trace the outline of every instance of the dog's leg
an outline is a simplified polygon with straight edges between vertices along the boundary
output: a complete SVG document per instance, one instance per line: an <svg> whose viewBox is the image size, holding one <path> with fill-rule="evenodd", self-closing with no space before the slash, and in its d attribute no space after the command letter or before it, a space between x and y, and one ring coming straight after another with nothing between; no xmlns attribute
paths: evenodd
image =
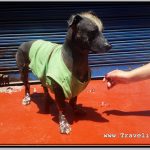
<svg viewBox="0 0 150 150"><path fill-rule="evenodd" d="M54 90L56 102L59 113L59 123L60 133L65 134L69 134L71 132L71 128L70 125L67 120L64 114L65 114L65 97L62 89L56 82L54 85Z"/></svg>
<svg viewBox="0 0 150 150"><path fill-rule="evenodd" d="M25 66L21 72L21 80L23 81L25 88L25 96L23 100L22 99L22 104L25 105L31 104L30 103L31 99L30 94L30 86L28 82L28 74L29 70L28 66Z"/></svg>
<svg viewBox="0 0 150 150"><path fill-rule="evenodd" d="M30 86L28 82L28 78L29 66L28 66L30 63L29 57L29 53L31 46L32 45L34 41L28 41L30 42L25 42L21 44L18 48L18 50L16 54L16 62L19 69L21 75L21 79L23 82L25 86L25 96L22 102L23 105L25 105L29 104L31 99L30 96Z"/></svg>
<svg viewBox="0 0 150 150"><path fill-rule="evenodd" d="M82 107L77 106L77 96L75 97L71 99L70 99L69 103L72 108L75 115L85 115L86 113L83 109Z"/></svg>

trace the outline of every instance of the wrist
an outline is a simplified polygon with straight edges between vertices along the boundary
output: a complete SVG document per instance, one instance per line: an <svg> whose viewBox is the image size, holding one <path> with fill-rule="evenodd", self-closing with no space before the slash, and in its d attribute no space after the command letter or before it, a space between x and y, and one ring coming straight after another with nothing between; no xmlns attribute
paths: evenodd
<svg viewBox="0 0 150 150"><path fill-rule="evenodd" d="M129 83L132 82L136 81L136 78L135 73L132 69L132 71L129 71L127 75L127 79Z"/></svg>
<svg viewBox="0 0 150 150"><path fill-rule="evenodd" d="M125 83L129 83L133 81L132 80L133 75L131 71L126 71L124 75L125 81L124 79Z"/></svg>

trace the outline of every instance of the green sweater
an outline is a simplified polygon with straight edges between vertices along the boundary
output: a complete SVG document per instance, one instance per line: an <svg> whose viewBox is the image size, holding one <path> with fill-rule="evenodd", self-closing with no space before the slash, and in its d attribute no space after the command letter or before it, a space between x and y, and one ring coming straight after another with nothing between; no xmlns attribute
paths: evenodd
<svg viewBox="0 0 150 150"><path fill-rule="evenodd" d="M62 50L62 45L54 43L48 42L50 41L37 40L31 46L29 54L30 62L29 66L34 74L39 78L43 85L49 87L53 92L53 80L55 80L62 88L65 95L66 99L70 99L76 96L85 89L88 84L90 80L90 71L89 74L89 80L86 82L81 82L75 77L72 74L68 69L63 60L61 52Z"/></svg>

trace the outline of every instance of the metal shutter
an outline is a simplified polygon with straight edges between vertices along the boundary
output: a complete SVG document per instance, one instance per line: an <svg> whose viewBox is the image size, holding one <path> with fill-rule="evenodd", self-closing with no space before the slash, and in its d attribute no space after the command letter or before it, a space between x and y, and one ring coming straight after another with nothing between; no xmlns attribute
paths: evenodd
<svg viewBox="0 0 150 150"><path fill-rule="evenodd" d="M20 80L18 71L15 60L15 54L19 45L23 42L31 40L39 39L43 39L48 40L59 43L63 43L66 34L67 28L67 21L71 14L78 13L76 12L91 10L95 12L102 20L105 28L104 33L106 37L113 46L112 50L106 54L89 54L89 63L92 69L92 78L99 78L105 75L109 71L117 68L120 69L132 69L146 63L150 61L150 2L141 3L143 2L0 2L0 74L8 74L10 78L10 81L18 81ZM36 79L31 72L30 75L30 80L34 80Z"/></svg>

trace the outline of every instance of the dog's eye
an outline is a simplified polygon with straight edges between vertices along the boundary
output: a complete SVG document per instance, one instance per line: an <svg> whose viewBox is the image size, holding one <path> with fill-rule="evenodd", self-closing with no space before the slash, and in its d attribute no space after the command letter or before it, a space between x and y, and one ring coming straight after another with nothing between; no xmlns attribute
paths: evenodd
<svg viewBox="0 0 150 150"><path fill-rule="evenodd" d="M97 34L99 32L98 28L96 28L90 32L92 33L90 34Z"/></svg>
<svg viewBox="0 0 150 150"><path fill-rule="evenodd" d="M95 37L95 33L90 33L89 37L89 41L92 42Z"/></svg>
<svg viewBox="0 0 150 150"><path fill-rule="evenodd" d="M93 38L99 34L99 33L98 29L96 29L90 32L90 37L92 38L93 36Z"/></svg>

